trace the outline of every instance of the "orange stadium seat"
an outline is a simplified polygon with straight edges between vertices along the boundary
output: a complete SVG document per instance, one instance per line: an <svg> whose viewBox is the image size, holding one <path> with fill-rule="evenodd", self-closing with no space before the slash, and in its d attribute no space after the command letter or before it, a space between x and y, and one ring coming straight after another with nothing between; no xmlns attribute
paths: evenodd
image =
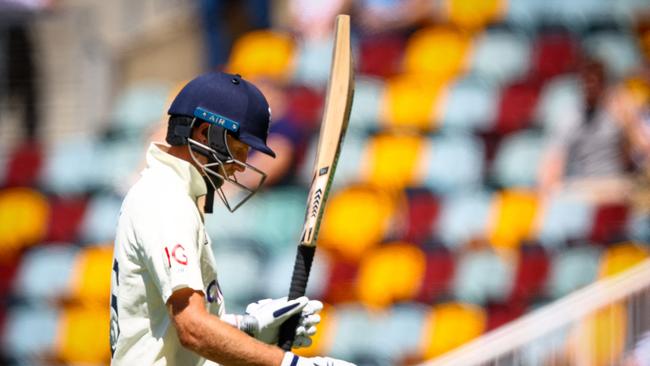
<svg viewBox="0 0 650 366"><path fill-rule="evenodd" d="M624 304L620 303L615 303L601 309L584 319L574 327L571 332L568 347L568 351L574 361L581 364L597 366L607 366L612 364L612 360L620 360L625 349L627 329L627 312Z"/></svg>
<svg viewBox="0 0 650 366"><path fill-rule="evenodd" d="M470 30L477 30L492 22L499 20L503 15L507 4L507 0L487 0L478 2L471 0L447 0L445 3L448 16L451 22L462 28Z"/></svg>
<svg viewBox="0 0 650 366"><path fill-rule="evenodd" d="M380 112L380 122L384 127L402 130L427 131L434 130L441 117L441 110L439 110L439 99L442 95L444 84L434 78L424 76L413 73L395 76L387 80L383 94Z"/></svg>
<svg viewBox="0 0 650 366"><path fill-rule="evenodd" d="M101 306L109 303L111 270L112 266L113 249L112 245L108 246L88 247L79 252L76 259L70 279L71 296L82 303Z"/></svg>
<svg viewBox="0 0 650 366"><path fill-rule="evenodd" d="M338 255L351 260L358 260L365 252L378 244L385 236L391 228L395 211L400 200L393 195L381 189L363 185L350 186L338 192L334 192L328 200L327 213L324 217L319 236L319 246Z"/></svg>
<svg viewBox="0 0 650 366"><path fill-rule="evenodd" d="M366 161L368 165L367 181L377 186L398 190L415 184L419 168L423 164L422 159L424 156L424 148L427 140L422 136L414 134L393 134L385 133L370 138L366 148Z"/></svg>
<svg viewBox="0 0 650 366"><path fill-rule="evenodd" d="M496 194L493 202L491 224L489 231L489 237L490 241L495 248L502 249L513 249L518 247L523 240L532 239L535 227L535 219L537 214L539 203L537 197L533 191L513 189L502 191Z"/></svg>
<svg viewBox="0 0 650 366"><path fill-rule="evenodd" d="M109 320L110 316L109 309L105 302L99 306L86 307L80 306L70 306L64 309L59 322L57 340L55 348L55 356L65 364L84 364L91 365L106 364L110 362L109 327ZM110 267L108 271L110 275Z"/></svg>
<svg viewBox="0 0 650 366"><path fill-rule="evenodd" d="M462 32L451 29L453 28L435 27L431 27L418 30L408 39L404 54L404 72L413 74L427 76L435 80L442 81L449 81L465 69L471 45L470 38Z"/></svg>
<svg viewBox="0 0 650 366"><path fill-rule="evenodd" d="M602 278L613 276L630 268L648 258L649 253L647 248L631 242L627 242L614 245L606 250L601 258L599 273L599 277Z"/></svg>
<svg viewBox="0 0 650 366"><path fill-rule="evenodd" d="M395 302L411 300L415 298L420 288L425 270L426 264L425 254L415 245L405 242L391 242L373 250L362 259L360 265L357 290L359 294L359 298L363 303L372 308L384 308Z"/></svg>
<svg viewBox="0 0 650 366"><path fill-rule="evenodd" d="M435 306L426 320L422 336L422 353L426 359L433 358L453 349L475 338L480 335L485 331L487 323L487 317L485 311L480 307L473 305L461 303L446 303Z"/></svg>
<svg viewBox="0 0 650 366"><path fill-rule="evenodd" d="M11 188L9 189L0 190L0 262L10 259L22 248L31 245L36 244L44 238L47 232L47 226L50 210L47 199L44 195L37 191L26 188Z"/></svg>
<svg viewBox="0 0 650 366"><path fill-rule="evenodd" d="M247 33L236 40L231 52L229 61L226 68L226 71L240 74L246 78L266 77L281 80L285 80L291 75L293 67L294 49L294 42L288 34L269 30L258 30Z"/></svg>

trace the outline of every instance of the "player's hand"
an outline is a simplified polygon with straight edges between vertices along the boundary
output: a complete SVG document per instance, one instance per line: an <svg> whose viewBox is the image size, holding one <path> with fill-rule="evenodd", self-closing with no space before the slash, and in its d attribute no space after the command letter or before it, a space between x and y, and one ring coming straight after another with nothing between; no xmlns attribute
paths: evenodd
<svg viewBox="0 0 650 366"><path fill-rule="evenodd" d="M269 344L276 344L278 340L278 335L280 327L283 323L295 314L300 314L300 319L296 331L293 347L305 347L311 345L311 338L316 332L316 326L320 321L320 317L318 313L323 307L322 302L315 300L310 300L305 296L289 301L286 297L278 299L265 299L248 305L246 309L246 314L255 320L251 330L252 335L259 340Z"/></svg>
<svg viewBox="0 0 650 366"><path fill-rule="evenodd" d="M300 357L290 352L286 352L282 361L281 366L356 366L355 364L345 361L331 358L327 357L312 357L310 358Z"/></svg>

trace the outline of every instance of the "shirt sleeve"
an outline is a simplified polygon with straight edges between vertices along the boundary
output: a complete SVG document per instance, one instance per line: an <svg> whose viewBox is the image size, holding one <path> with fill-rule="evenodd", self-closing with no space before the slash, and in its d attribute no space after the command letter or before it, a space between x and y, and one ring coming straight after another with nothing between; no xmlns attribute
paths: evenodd
<svg viewBox="0 0 650 366"><path fill-rule="evenodd" d="M181 202L181 203L156 210L143 220L146 232L142 233L143 241L144 261L152 280L160 291L164 304L174 292L179 289L186 288L203 291L203 284L199 256L199 232L201 226L195 206L190 202Z"/></svg>

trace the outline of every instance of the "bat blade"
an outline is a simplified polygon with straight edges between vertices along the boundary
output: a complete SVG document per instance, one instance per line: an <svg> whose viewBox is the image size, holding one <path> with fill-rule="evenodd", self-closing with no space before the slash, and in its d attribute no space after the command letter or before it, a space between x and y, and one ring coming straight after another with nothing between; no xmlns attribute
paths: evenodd
<svg viewBox="0 0 650 366"><path fill-rule="evenodd" d="M289 294L289 299L294 299L304 295L315 251L318 234L326 203L334 176L341 148L347 128L353 98L354 78L350 37L350 19L348 15L338 15L336 21L336 33L330 74L316 157L313 172L313 177L309 193L304 224L294 267ZM297 315L283 324L280 333L278 345L287 351L291 349L298 320Z"/></svg>
<svg viewBox="0 0 650 366"><path fill-rule="evenodd" d="M300 243L302 245L315 246L324 209L336 168L341 148L348 125L353 96L354 75L352 65L350 38L350 20L348 15L337 15L335 44L326 100L313 173L313 177L308 200L306 216Z"/></svg>

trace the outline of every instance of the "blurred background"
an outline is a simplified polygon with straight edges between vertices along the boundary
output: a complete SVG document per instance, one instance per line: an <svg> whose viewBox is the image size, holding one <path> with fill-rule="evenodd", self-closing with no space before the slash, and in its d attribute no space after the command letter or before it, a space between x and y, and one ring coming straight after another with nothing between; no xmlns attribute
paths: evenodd
<svg viewBox="0 0 650 366"><path fill-rule="evenodd" d="M352 14L356 91L348 131L323 225L307 294L327 303L315 344L301 354L334 356L365 365L409 365L428 360L588 285L648 261L650 231L650 0L319 0L192 0L0 0L0 353L0 365L105 365L109 363L109 291L114 231L122 198L143 167L148 142L163 139L168 103L184 83L205 70L227 70L256 82L268 98L274 115L268 144L280 155L275 161L254 154L249 161L269 173L267 188L233 215L222 209L207 218L228 312L242 312L249 301L286 295L303 217L331 59L333 20L337 13ZM552 345L522 349L516 365L649 365L650 350L650 282L631 313L628 305L611 305L608 311L553 336Z"/></svg>

